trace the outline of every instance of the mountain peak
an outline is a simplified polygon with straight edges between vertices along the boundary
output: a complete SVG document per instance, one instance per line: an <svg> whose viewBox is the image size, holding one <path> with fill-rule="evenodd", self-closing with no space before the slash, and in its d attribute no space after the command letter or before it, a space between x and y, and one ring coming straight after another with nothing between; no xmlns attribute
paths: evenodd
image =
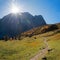
<svg viewBox="0 0 60 60"><path fill-rule="evenodd" d="M21 12L23 13L19 13L15 14L11 13L3 17L0 21L0 39L2 36L2 38L6 35L8 35L10 37L15 36L30 29L34 28L39 26L46 25L46 23L44 19L41 15L32 16L34 15L32 15L28 12Z"/></svg>

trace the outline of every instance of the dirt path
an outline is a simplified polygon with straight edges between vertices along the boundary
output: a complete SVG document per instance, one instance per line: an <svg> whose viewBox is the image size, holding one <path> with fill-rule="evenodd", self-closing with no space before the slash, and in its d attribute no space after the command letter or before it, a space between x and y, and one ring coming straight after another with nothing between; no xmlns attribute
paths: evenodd
<svg viewBox="0 0 60 60"><path fill-rule="evenodd" d="M47 47L43 49L38 52L39 53L30 59L31 60L38 60L40 58L46 57L45 56L48 52L49 47L48 44L47 40L48 39L44 38L44 43L46 46Z"/></svg>

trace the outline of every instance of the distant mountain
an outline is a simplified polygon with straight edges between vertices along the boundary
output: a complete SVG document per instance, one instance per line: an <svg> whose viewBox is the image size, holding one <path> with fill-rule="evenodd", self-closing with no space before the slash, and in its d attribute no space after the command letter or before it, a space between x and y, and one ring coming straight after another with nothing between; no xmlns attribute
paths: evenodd
<svg viewBox="0 0 60 60"><path fill-rule="evenodd" d="M56 23L58 24L49 24L42 26L34 28L21 34L21 36L27 36L25 37L29 36L30 37L36 35L45 33L50 31L54 31L57 32L55 31L60 32L60 23Z"/></svg>
<svg viewBox="0 0 60 60"><path fill-rule="evenodd" d="M12 14L12 13L5 16L0 20L0 39L4 37L5 36L13 37L19 35L17 34L21 34L21 33L33 28L41 26L46 25L46 23L44 19L41 15L38 15L34 16L27 12L22 12L24 13Z"/></svg>

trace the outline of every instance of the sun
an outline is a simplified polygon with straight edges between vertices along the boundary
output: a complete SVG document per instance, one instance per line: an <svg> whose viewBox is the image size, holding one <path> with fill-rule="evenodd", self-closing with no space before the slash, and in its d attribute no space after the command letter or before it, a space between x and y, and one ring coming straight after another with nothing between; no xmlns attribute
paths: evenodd
<svg viewBox="0 0 60 60"><path fill-rule="evenodd" d="M17 14L15 13L19 13L19 9L16 5L12 5L11 10L11 12Z"/></svg>

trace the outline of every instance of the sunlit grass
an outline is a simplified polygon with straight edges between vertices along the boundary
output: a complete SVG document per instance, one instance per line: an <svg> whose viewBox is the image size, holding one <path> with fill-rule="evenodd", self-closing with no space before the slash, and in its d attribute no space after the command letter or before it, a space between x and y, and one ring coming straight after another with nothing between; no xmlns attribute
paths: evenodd
<svg viewBox="0 0 60 60"><path fill-rule="evenodd" d="M32 57L37 54L37 53L40 49L41 48L43 47L43 42L41 38L37 39L39 38L35 39L34 38L34 37L31 38L27 37L25 38L24 39L19 41L19 40L8 41L4 42L6 41L0 41L0 59L3 60L28 60Z"/></svg>
<svg viewBox="0 0 60 60"><path fill-rule="evenodd" d="M49 39L51 40L47 43L49 43L49 46L54 50L48 54L47 55L47 60L60 60L60 34L55 34L57 35L51 36Z"/></svg>
<svg viewBox="0 0 60 60"><path fill-rule="evenodd" d="M30 37L26 37L21 40L16 40L8 41L10 40L6 41L0 41L0 60L30 60L30 58L34 57L37 53L45 47L45 45L43 41L44 41L43 36L46 36L49 46L49 47L53 49L54 50L46 55L47 60L59 60L60 58L60 33L55 34L53 35L54 32L49 32L47 33L41 34L33 36L29 38ZM50 37L48 34L48 33L51 35Z"/></svg>

